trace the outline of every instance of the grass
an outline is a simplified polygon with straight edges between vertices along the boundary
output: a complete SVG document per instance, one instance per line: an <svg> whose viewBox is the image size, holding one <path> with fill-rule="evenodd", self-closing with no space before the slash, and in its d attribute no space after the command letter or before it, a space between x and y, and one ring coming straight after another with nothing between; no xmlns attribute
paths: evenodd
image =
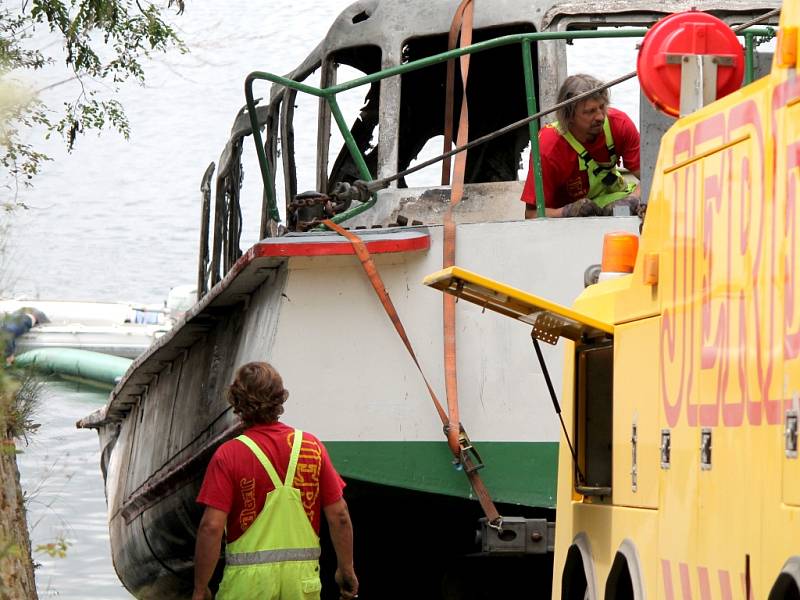
<svg viewBox="0 0 800 600"><path fill-rule="evenodd" d="M27 370L17 370L13 369L0 370L0 432L6 440L24 439L28 442L28 436L36 431L40 425L34 421L38 412L43 385L42 381L31 372Z"/></svg>
<svg viewBox="0 0 800 600"><path fill-rule="evenodd" d="M34 377L32 373L17 369L0 367L0 453L7 456L0 456L4 464L3 473L12 467L16 470L16 440L24 438L27 443L28 437L40 427L34 420L38 409L42 386L41 381ZM8 579L9 574L8 569L17 570L21 560L24 570L30 574L22 577L30 581L29 585L35 585L33 578L32 563L27 550L23 553L22 548L29 544L24 509L21 514L5 513L1 515L4 531L10 531L11 539L0 538L0 598L9 598L19 594L22 588L17 588L13 577ZM66 551L66 545L59 545L57 540L52 549L56 556ZM5 495L12 492L4 485L3 497L5 502L9 500ZM21 526L14 525L17 519L23 520ZM16 482L17 496L22 497ZM11 499L11 507L18 504ZM12 581L10 589L7 584Z"/></svg>

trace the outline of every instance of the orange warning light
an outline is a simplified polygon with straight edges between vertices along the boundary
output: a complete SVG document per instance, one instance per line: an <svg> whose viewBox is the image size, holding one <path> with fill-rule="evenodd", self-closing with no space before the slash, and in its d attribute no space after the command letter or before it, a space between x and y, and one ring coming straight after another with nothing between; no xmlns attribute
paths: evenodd
<svg viewBox="0 0 800 600"><path fill-rule="evenodd" d="M601 266L601 272L614 272L629 273L633 272L638 248L638 236L625 232L612 232L604 235L603 252Z"/></svg>
<svg viewBox="0 0 800 600"><path fill-rule="evenodd" d="M797 64L798 56L798 28L795 26L791 26L781 29L778 33L778 39L776 56L778 66L782 68L789 68L793 67Z"/></svg>

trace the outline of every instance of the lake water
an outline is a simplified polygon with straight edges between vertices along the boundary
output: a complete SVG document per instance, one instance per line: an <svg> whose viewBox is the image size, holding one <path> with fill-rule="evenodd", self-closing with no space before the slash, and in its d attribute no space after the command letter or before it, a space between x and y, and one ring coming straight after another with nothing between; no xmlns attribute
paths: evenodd
<svg viewBox="0 0 800 600"><path fill-rule="evenodd" d="M75 421L105 404L106 393L64 382L53 382L46 386L41 398L42 403L37 421L41 423L39 431L30 438L28 447L19 444L23 452L17 459L26 495L33 547L63 541L68 544L65 558L53 557L42 551L34 552L34 559L39 565L36 571L38 592L41 598L130 598L119 582L111 564L104 492L100 470L97 436L92 432L75 430Z"/></svg>
<svg viewBox="0 0 800 600"><path fill-rule="evenodd" d="M55 160L46 166L32 188L19 196L30 208L16 213L11 220L11 260L4 277L15 295L50 299L125 300L151 303L162 301L172 285L195 282L200 208L200 179L209 162L218 158L237 110L244 104L243 80L251 70L290 71L314 47L347 0L307 0L302 3L258 3L230 0L223 3L188 3L185 15L173 19L192 53L157 58L147 68L148 86L126 88L120 96L131 122L132 137L128 143L112 133L80 138L74 153L67 155L55 141L45 147ZM69 544L64 559L35 553L40 598L56 597L70 600L130 598L116 578L110 558L98 445L95 433L75 429L75 421L103 405L105 394L59 382L47 385L38 420L43 424L19 460L25 490L29 496L29 513L34 546L62 539ZM576 65L588 64L591 56L602 69L594 74L610 79L634 69L633 40L574 45L570 51ZM243 248L255 241L260 201L255 161L245 163L245 183ZM637 116L635 83L612 93L622 107ZM297 160L302 166L312 154L311 142L298 133L298 146L305 155ZM44 73L40 86L61 78L63 73ZM45 99L57 104L61 99L54 93ZM599 53L617 60L596 60Z"/></svg>

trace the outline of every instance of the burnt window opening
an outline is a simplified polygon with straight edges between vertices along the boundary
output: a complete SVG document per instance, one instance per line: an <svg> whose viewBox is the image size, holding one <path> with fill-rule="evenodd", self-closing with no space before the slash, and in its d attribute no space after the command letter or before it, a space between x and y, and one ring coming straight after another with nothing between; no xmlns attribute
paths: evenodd
<svg viewBox="0 0 800 600"><path fill-rule="evenodd" d="M363 11L353 16L351 20L353 24L356 24L367 20L370 18L370 14L365 11Z"/></svg>
<svg viewBox="0 0 800 600"><path fill-rule="evenodd" d="M519 44L512 44L472 54L467 89L469 112L469 139L472 140L528 116L522 59ZM443 136L446 74L446 62L402 75L399 128L398 171L404 170L415 161L427 143L434 138ZM466 164L465 183L474 183L517 180L522 154L529 141L528 128L522 127L469 151ZM404 63L447 51L447 34L410 38L403 47ZM534 32L533 25L524 23L508 26L476 30L473 36L473 43L505 35ZM463 89L459 67L456 62L455 77L453 139L457 138L459 110ZM442 145L431 149L431 156L418 157L420 161L442 153ZM532 64L537 65L535 45L531 45ZM441 172L440 164L427 167L434 172ZM405 180L399 180L398 187L407 187Z"/></svg>
<svg viewBox="0 0 800 600"><path fill-rule="evenodd" d="M598 344L581 345L576 348L575 373L575 435L578 464L585 481L580 481L576 473L576 491L586 496L600 496L607 497L611 496L612 473L613 395L613 341L607 341Z"/></svg>
<svg viewBox="0 0 800 600"><path fill-rule="evenodd" d="M374 82L369 86L358 114L350 125L350 131L360 152L363 156L367 166L373 177L377 175L379 106L380 102L380 82ZM356 69L366 76L381 70L381 50L376 46L361 46L341 50L329 56L328 60L339 65L344 65ZM352 182L362 177L347 147L343 143L328 171L327 192L331 192L337 182ZM365 87L359 87L348 93L363 94ZM332 119L331 130L336 129L336 124Z"/></svg>

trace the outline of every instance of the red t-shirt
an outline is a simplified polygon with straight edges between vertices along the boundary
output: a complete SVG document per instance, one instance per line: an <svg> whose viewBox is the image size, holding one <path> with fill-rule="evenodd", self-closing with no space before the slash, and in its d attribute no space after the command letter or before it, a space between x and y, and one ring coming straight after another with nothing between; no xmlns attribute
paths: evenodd
<svg viewBox="0 0 800 600"><path fill-rule="evenodd" d="M234 439L222 444L217 450L209 463L197 502L226 512L228 516L227 522L226 539L231 542L240 537L262 510L267 494L275 488L267 473L253 452L242 442ZM319 534L321 508L341 499L345 484L334 468L323 444L313 435L303 431L303 441L292 486L300 490L304 508L315 531ZM253 426L245 432L266 454L281 480L285 478L294 438L294 429L282 423Z"/></svg>
<svg viewBox="0 0 800 600"><path fill-rule="evenodd" d="M539 141L542 169L542 180L546 208L559 208L574 201L587 197L589 186L587 171L580 171L577 154L555 127L543 127L539 134ZM640 137L635 125L625 113L613 108L608 108L608 116L616 153L622 160L624 167L631 171L637 171L640 167ZM605 141L605 136L601 134L591 143L584 146L596 161L606 163L611 159ZM531 164L521 198L527 204L535 206L536 196L532 165Z"/></svg>

